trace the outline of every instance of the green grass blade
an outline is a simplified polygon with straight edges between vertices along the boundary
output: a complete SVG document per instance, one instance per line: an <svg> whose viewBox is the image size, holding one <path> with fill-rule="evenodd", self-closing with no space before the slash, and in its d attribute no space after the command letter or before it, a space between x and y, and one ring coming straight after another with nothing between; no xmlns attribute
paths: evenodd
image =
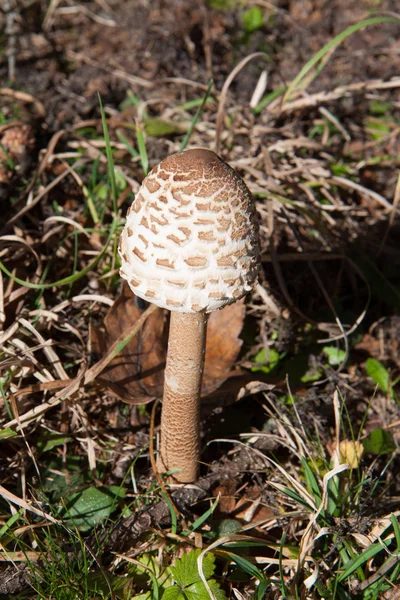
<svg viewBox="0 0 400 600"><path fill-rule="evenodd" d="M248 560L237 554L226 551L224 551L224 555L225 554L246 573L260 581L265 581L266 579L264 573L257 568L257 566L252 563Z"/></svg>
<svg viewBox="0 0 400 600"><path fill-rule="evenodd" d="M200 517L194 521L191 527L191 531L194 531L200 527L213 513L219 502L219 497L217 497L215 501L214 501L209 509Z"/></svg>
<svg viewBox="0 0 400 600"><path fill-rule="evenodd" d="M203 102L203 98L196 98L196 99L188 101L178 106L179 109L185 111L191 110L191 109L199 107ZM212 98L208 98L205 103L208 104L214 103Z"/></svg>
<svg viewBox="0 0 400 600"><path fill-rule="evenodd" d="M347 38L354 33L368 26L390 22L399 24L400 20L393 17L383 17L373 17L359 22L347 28L331 40L312 57L302 68L294 79L289 85L283 98L282 103L286 102L290 97L294 90L299 87L302 81L312 68L330 52L331 52Z"/></svg>
<svg viewBox="0 0 400 600"><path fill-rule="evenodd" d="M254 600L264 600L266 597L266 593L268 588L270 584L267 580L261 580L255 591L254 598Z"/></svg>
<svg viewBox="0 0 400 600"><path fill-rule="evenodd" d="M259 104L254 108L253 112L254 114L258 114L262 112L262 110L274 100L278 97L284 94L286 88L287 87L283 86L279 88L278 88L270 93L260 100Z"/></svg>
<svg viewBox="0 0 400 600"><path fill-rule="evenodd" d="M175 535L177 531L177 516L173 505L171 500L167 494L163 491L159 492L168 506L170 512L171 524L171 533Z"/></svg>
<svg viewBox="0 0 400 600"><path fill-rule="evenodd" d="M21 507L16 513L11 516L1 528L0 531L0 541L4 535L8 533L11 527L23 516L24 511Z"/></svg>
<svg viewBox="0 0 400 600"><path fill-rule="evenodd" d="M149 168L149 164L147 152L143 132L140 126L137 124L136 130L136 134L139 152L141 165L145 176L147 176Z"/></svg>
<svg viewBox="0 0 400 600"><path fill-rule="evenodd" d="M138 158L139 154L122 132L118 131L116 133L119 139L125 146L127 150L131 155L134 158Z"/></svg>
<svg viewBox="0 0 400 600"><path fill-rule="evenodd" d="M307 484L312 494L316 504L318 506L322 503L322 496L320 488L316 479L306 459L303 456L301 460L304 471Z"/></svg>
<svg viewBox="0 0 400 600"><path fill-rule="evenodd" d="M385 549L384 548L381 543L375 543L370 546L361 554L350 561L346 568L344 572L339 575L338 581L341 582L348 578L351 575L359 568L381 551Z"/></svg>
<svg viewBox="0 0 400 600"><path fill-rule="evenodd" d="M306 508L312 512L314 511L314 508L309 504L298 494L295 491L288 488L284 488L282 491L284 494L301 505L306 507Z"/></svg>
<svg viewBox="0 0 400 600"><path fill-rule="evenodd" d="M194 129L202 111L207 101L212 87L214 83L212 79L210 81L204 97L200 105L193 118L188 131L183 140L180 147L181 152L185 149L188 143Z"/></svg>
<svg viewBox="0 0 400 600"><path fill-rule="evenodd" d="M117 193L115 176L114 169L112 152L108 130L106 119L102 104L100 95L98 95L99 100L103 131L106 147L106 154L108 166L108 171L111 188L111 192L112 196L114 214L116 215L118 210L117 203Z"/></svg>
<svg viewBox="0 0 400 600"><path fill-rule="evenodd" d="M87 209L88 207L89 212L94 224L98 225L100 220L99 217L98 213L93 200L93 196L92 193L83 186L83 190L86 197Z"/></svg>
<svg viewBox="0 0 400 600"><path fill-rule="evenodd" d="M397 544L397 552L400 552L400 527L399 522L394 513L391 516L391 520Z"/></svg>
<svg viewBox="0 0 400 600"><path fill-rule="evenodd" d="M286 538L286 533L283 531L280 543L279 552L279 585L283 598L287 597L288 590L285 583L285 578L283 566L283 551L285 546Z"/></svg>

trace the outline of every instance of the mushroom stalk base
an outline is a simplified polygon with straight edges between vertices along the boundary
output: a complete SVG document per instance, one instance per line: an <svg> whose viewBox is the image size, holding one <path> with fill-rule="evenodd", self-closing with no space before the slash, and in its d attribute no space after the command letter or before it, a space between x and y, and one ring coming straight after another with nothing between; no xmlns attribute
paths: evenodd
<svg viewBox="0 0 400 600"><path fill-rule="evenodd" d="M196 481L199 473L200 441L199 423L200 419L200 400L205 351L206 333L208 315L204 313L189 313L171 312L167 359L165 371L165 378L161 422L161 448L158 463L159 470L163 472L173 469L181 469L173 474L172 479L178 482L187 483Z"/></svg>

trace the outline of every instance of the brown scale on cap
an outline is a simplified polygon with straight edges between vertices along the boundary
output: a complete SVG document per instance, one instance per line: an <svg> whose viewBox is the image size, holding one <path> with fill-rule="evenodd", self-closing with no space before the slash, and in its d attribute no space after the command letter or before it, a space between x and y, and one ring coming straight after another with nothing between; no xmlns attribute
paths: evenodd
<svg viewBox="0 0 400 600"><path fill-rule="evenodd" d="M194 257L190 257L187 259L185 259L185 263L190 266L193 267L202 267L206 266L207 262L207 258L205 257L200 256L196 256Z"/></svg>
<svg viewBox="0 0 400 600"><path fill-rule="evenodd" d="M189 238L191 234L191 229L190 229L186 227L178 227L178 230L182 232L186 237L187 238Z"/></svg>
<svg viewBox="0 0 400 600"><path fill-rule="evenodd" d="M174 269L175 264L171 262L167 259L157 259L156 262L156 264L160 266L165 267L172 269Z"/></svg>
<svg viewBox="0 0 400 600"><path fill-rule="evenodd" d="M135 247L132 251L142 262L146 262L147 259L146 258L145 254L139 250L139 249Z"/></svg>
<svg viewBox="0 0 400 600"><path fill-rule="evenodd" d="M147 178L145 185L148 190L152 193L156 192L160 189L161 185L155 180L151 178Z"/></svg>
<svg viewBox="0 0 400 600"><path fill-rule="evenodd" d="M206 241L216 241L216 239L212 230L208 230L210 231L203 231L199 232L198 236L199 240Z"/></svg>
<svg viewBox="0 0 400 600"><path fill-rule="evenodd" d="M180 245L185 241L183 240L182 240L176 236L172 234L166 237L175 243L175 244Z"/></svg>

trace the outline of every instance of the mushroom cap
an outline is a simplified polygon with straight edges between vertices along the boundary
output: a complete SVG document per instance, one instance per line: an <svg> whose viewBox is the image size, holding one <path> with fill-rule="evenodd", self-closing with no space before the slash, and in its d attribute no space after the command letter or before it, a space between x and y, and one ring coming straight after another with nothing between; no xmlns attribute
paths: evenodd
<svg viewBox="0 0 400 600"><path fill-rule="evenodd" d="M126 223L120 239L119 252L122 262L120 273L136 295L163 308L188 313L213 311L233 302L245 295L253 286L257 278L259 263L259 230L257 214L251 194L243 181L234 170L209 149L196 148L172 155L161 161L145 178L128 213Z"/></svg>

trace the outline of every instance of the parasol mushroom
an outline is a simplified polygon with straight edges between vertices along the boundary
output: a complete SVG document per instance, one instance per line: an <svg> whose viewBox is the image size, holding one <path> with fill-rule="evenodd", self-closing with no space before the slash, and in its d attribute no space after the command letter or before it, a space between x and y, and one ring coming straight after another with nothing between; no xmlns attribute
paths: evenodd
<svg viewBox="0 0 400 600"><path fill-rule="evenodd" d="M256 282L259 265L259 231L256 211L251 194L243 181L234 170L209 149L196 148L169 156L156 166L145 179L128 213L126 223L120 239L121 274L136 295L171 312L161 420L161 445L158 464L161 471L175 470L174 479L179 482L193 482L198 478L200 449L200 398L204 359L208 313L220 309L244 296Z"/></svg>

